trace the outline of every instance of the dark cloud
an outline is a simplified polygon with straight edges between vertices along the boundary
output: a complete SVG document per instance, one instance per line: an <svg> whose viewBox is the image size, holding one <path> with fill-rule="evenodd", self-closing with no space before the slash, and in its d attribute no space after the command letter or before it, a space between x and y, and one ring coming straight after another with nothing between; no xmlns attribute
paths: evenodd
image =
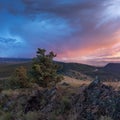
<svg viewBox="0 0 120 120"><path fill-rule="evenodd" d="M15 39L8 38L4 38L0 37L0 43L6 44L4 43L9 44L14 43L18 41Z"/></svg>
<svg viewBox="0 0 120 120"><path fill-rule="evenodd" d="M68 62L70 58L71 59L80 58L76 61L78 61L83 58L88 58L93 57L93 59L97 59L94 57L97 57L105 59L104 55L105 56L110 56L111 54L108 50L113 50L113 46L119 43L119 34L116 34L116 32L119 32L120 22L119 23L120 16L119 12L115 12L115 8L119 9L119 0L111 1L113 0L102 0L104 1L98 0L16 0L0 0L0 25L2 29L0 29L0 47L5 48L10 45L11 51L9 54L19 56L17 55L21 56L22 53L21 48L27 51L25 52L24 56L32 57L37 47L45 48L48 50L53 50L61 56L57 59L61 59L67 56ZM15 47L11 47L15 45L17 39L22 42L21 46ZM102 49L103 55L98 49ZM18 49L17 51L14 49Z"/></svg>

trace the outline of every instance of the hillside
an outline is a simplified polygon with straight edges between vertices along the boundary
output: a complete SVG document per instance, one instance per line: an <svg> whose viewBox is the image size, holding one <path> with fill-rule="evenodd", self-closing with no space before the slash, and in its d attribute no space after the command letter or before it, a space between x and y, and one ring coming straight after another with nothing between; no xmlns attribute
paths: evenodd
<svg viewBox="0 0 120 120"><path fill-rule="evenodd" d="M19 72L23 74L18 74L20 79L14 75L13 79L7 79L0 80L0 120L57 120L120 120L120 105L119 107L120 97L119 95L120 91L120 82L101 82L104 81L113 81L116 79L115 75L101 67L96 67L83 64L71 63L55 62L61 66L57 73L65 75L62 81L53 86L49 86L45 88L36 82L32 80L35 80L31 78L22 79L26 77L21 77L21 75L25 75L23 71ZM31 62L12 63L8 63L1 63L0 69L0 73L1 77L9 77L12 73L17 67L22 66L26 67L29 72L32 66ZM26 79L27 81L26 87L21 87L19 83L25 83ZM92 79L97 75L96 79ZM45 67L45 71L48 66ZM119 77L118 73L116 76ZM41 72L45 72L44 70ZM45 80L48 78L44 79Z"/></svg>
<svg viewBox="0 0 120 120"><path fill-rule="evenodd" d="M92 79L89 77L92 77L88 75L93 72L97 69L97 68L93 66L83 64L77 63L69 63L57 62L57 65L58 63L61 67L61 68L58 72L64 75L74 78L82 80L88 79Z"/></svg>
<svg viewBox="0 0 120 120"><path fill-rule="evenodd" d="M101 81L119 81L120 79L120 64L116 63L111 63L107 65L104 67L97 67L84 64L76 63L70 63L58 62L54 62L60 65L60 69L58 71L59 74L62 74L66 76L80 80L84 80L88 79L91 80L95 78L97 75L98 77ZM10 76L14 71L17 67L22 66L23 66L30 70L31 68L31 64L32 64L30 59L9 59L5 58L5 62L4 59L0 59L0 78L5 78ZM16 61L18 62L15 62Z"/></svg>
<svg viewBox="0 0 120 120"><path fill-rule="evenodd" d="M0 58L0 63L15 63L28 62L32 60L33 59L27 58Z"/></svg>
<svg viewBox="0 0 120 120"><path fill-rule="evenodd" d="M96 76L102 81L119 81L120 79L120 74L115 72L116 71L112 72L110 70L106 69L106 65L105 67L97 67L83 64L75 63L66 63L58 62L58 64L59 64L63 67L58 71L61 73L70 77L82 80L85 80L89 78L89 80L97 78L96 77ZM119 68L120 68L118 65L117 68L118 69L120 70ZM114 68L115 70L115 67Z"/></svg>
<svg viewBox="0 0 120 120"><path fill-rule="evenodd" d="M11 62L13 63L0 63L0 78L5 78L11 76L13 72L14 72L17 67L23 66L27 68L28 69L32 68L31 67L31 62L23 62L15 63Z"/></svg>
<svg viewBox="0 0 120 120"><path fill-rule="evenodd" d="M61 74L77 79L83 80L87 79L91 80L92 75L91 77L90 75L92 72L93 74L96 69L96 67L83 64L74 63L70 63L56 62L56 63L60 65L60 69L58 71L59 74ZM33 64L29 61L30 62L23 62L23 59L20 63L20 59L18 63L14 63L14 61L10 60L10 61L6 59L7 63L6 62L2 63L0 63L0 78L9 77L14 71L17 67L22 66L26 67L29 71L31 68L31 64ZM95 73L94 76L92 77L95 77Z"/></svg>
<svg viewBox="0 0 120 120"><path fill-rule="evenodd" d="M0 114L0 119L3 120L14 120L12 119L20 120L18 119L25 120L119 120L120 118L120 108L119 103L120 99L119 92L120 94L119 88L117 91L113 88L97 80L92 81L94 82L89 82L85 81L83 82L79 81L79 85L75 86L70 82L71 80L76 83L78 81L74 79L71 79L66 85L62 83L63 84L60 84L55 87L48 89L49 88L44 89L40 87L36 86L33 88L28 88L12 90L5 90L1 91L0 98L1 107ZM69 80L70 79L65 77L65 81Z"/></svg>
<svg viewBox="0 0 120 120"><path fill-rule="evenodd" d="M60 65L60 70L59 68L58 73L66 75L74 78L81 79L85 79L89 76L86 75L89 74L95 71L96 67L83 64L73 63L56 62L54 62ZM17 67L22 66L27 67L25 68L29 69L31 68L31 64L30 59L10 59L4 58L6 59L0 59L0 77L9 77L14 71ZM17 61L19 62L16 62Z"/></svg>
<svg viewBox="0 0 120 120"><path fill-rule="evenodd" d="M120 63L111 63L107 64L104 68L104 70L112 73L120 74Z"/></svg>

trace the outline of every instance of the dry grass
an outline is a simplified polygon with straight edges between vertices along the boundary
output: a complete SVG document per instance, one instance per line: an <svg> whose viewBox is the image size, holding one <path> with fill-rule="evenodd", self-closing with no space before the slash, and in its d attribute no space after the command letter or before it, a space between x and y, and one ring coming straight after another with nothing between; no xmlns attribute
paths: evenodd
<svg viewBox="0 0 120 120"><path fill-rule="evenodd" d="M111 86L116 90L120 90L120 82L104 82L105 85Z"/></svg>
<svg viewBox="0 0 120 120"><path fill-rule="evenodd" d="M86 80L82 81L84 80L80 80L68 77L69 76L64 76L64 81L63 79L62 83L65 82L71 85L71 86L75 86L78 87L84 85L88 85L92 82L90 80ZM106 85L111 86L116 90L120 90L120 82L102 82Z"/></svg>
<svg viewBox="0 0 120 120"><path fill-rule="evenodd" d="M89 85L91 81L87 80L83 81L84 80L80 80L66 76L64 76L64 81L63 79L62 84L64 82L70 84L72 86L80 86L86 84L84 85Z"/></svg>

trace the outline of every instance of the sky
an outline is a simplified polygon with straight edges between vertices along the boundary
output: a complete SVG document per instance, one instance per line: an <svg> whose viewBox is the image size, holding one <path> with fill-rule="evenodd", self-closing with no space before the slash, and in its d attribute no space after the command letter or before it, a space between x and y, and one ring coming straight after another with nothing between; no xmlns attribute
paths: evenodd
<svg viewBox="0 0 120 120"><path fill-rule="evenodd" d="M57 55L55 60L67 62L73 62L89 64L94 65L104 65L110 62L120 62L120 0L0 0L0 57L31 58L35 56L37 48L43 48L49 51L54 51Z"/></svg>

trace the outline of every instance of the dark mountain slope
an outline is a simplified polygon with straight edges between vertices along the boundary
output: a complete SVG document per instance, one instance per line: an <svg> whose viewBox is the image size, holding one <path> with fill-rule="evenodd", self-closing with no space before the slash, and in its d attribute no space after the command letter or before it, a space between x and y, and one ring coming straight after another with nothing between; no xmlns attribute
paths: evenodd
<svg viewBox="0 0 120 120"><path fill-rule="evenodd" d="M96 78L96 76L102 81L120 81L120 64L116 63L112 64L111 63L104 67L97 67L83 64L75 63L67 63L59 62L57 63L63 67L58 71L63 74L77 79L84 80L85 80L85 78L81 78L81 74L88 76L92 78Z"/></svg>
<svg viewBox="0 0 120 120"><path fill-rule="evenodd" d="M106 65L103 69L106 71L113 73L118 73L116 74L120 73L120 63L110 63Z"/></svg>
<svg viewBox="0 0 120 120"><path fill-rule="evenodd" d="M28 62L32 60L33 59L25 58L0 58L0 63L15 63Z"/></svg>
<svg viewBox="0 0 120 120"><path fill-rule="evenodd" d="M85 80L89 78L89 77L95 77L95 73L94 76L91 75L91 73L94 73L97 69L98 68L93 66L77 63L69 63L57 62L57 65L58 63L61 67L61 68L58 72L62 74L76 79Z"/></svg>
<svg viewBox="0 0 120 120"><path fill-rule="evenodd" d="M76 63L70 63L58 62L54 62L60 65L61 66L59 70L58 69L58 73L74 78L82 80L85 80L90 77L91 78L95 78L97 75L99 79L103 81L120 81L120 63L110 63L104 67L97 67L84 64ZM7 77L9 77L17 67L22 66L26 67L28 69L32 68L31 67L31 61L32 61L31 59L13 58L0 58L0 78Z"/></svg>
<svg viewBox="0 0 120 120"><path fill-rule="evenodd" d="M80 72L80 71L85 72L87 72L94 71L97 67L92 66L84 64L76 63L69 63L57 62L58 64L62 66L62 71L60 72L66 72L68 70L74 70Z"/></svg>

